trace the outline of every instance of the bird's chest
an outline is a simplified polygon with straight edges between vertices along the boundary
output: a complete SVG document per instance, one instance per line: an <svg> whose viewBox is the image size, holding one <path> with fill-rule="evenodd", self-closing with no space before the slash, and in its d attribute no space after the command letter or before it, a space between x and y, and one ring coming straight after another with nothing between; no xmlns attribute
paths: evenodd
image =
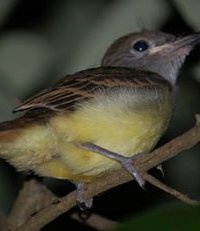
<svg viewBox="0 0 200 231"><path fill-rule="evenodd" d="M166 129L170 117L171 111L169 108L169 100L159 100L155 103L150 100L148 104L148 99L141 101L139 100L137 95L119 95L119 94L114 97L100 98L84 104L79 107L79 108L69 115L65 114L52 118L51 124L58 135L60 143L62 140L64 146L66 143L81 142L92 142L110 150L128 155L143 151L149 151L155 144Z"/></svg>

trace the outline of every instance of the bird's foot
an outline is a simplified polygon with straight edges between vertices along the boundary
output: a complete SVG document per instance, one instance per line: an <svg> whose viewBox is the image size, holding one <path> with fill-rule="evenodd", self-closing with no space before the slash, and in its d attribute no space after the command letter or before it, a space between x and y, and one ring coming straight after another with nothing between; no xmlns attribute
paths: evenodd
<svg viewBox="0 0 200 231"><path fill-rule="evenodd" d="M86 200L83 196L83 194L85 190L85 183L78 183L77 185L76 183L77 189L76 194L76 198L77 204L81 211L86 211L90 209L92 207L93 203L93 198L89 199Z"/></svg>
<svg viewBox="0 0 200 231"><path fill-rule="evenodd" d="M134 178L141 188L144 188L145 182L141 175L138 171L134 165L134 161L138 156L138 155L142 154L141 155L144 153L139 153L140 154L135 154L137 155L132 157L127 157L121 156L120 160L119 161L121 164L130 174Z"/></svg>
<svg viewBox="0 0 200 231"><path fill-rule="evenodd" d="M117 161L118 162L131 174L140 186L140 187L144 188L145 182L140 174L134 165L134 160L138 158L139 156L144 155L144 153L140 153L135 155L131 157L127 157L114 152L108 150L96 145L92 143L83 143L82 142L81 147L87 150L92 151L107 157Z"/></svg>

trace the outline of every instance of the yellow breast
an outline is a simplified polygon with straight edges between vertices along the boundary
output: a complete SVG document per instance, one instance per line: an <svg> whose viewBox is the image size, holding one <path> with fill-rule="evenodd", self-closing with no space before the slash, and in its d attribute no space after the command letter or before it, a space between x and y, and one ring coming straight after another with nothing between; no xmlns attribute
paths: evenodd
<svg viewBox="0 0 200 231"><path fill-rule="evenodd" d="M67 179L79 182L87 182L93 180L98 176L121 166L115 161L95 153L84 150L76 145L80 142L91 142L102 147L125 156L131 156L141 152L149 152L154 146L167 127L171 113L171 99L169 91L161 91L163 92L151 91L153 92L119 91L115 92L109 95L105 94L98 95L92 100L83 103L77 107L77 109L70 113L59 113L52 117L46 125L36 124L21 130L18 137L13 143L0 143L0 155L21 170L31 169L43 176L48 176L58 178Z"/></svg>
<svg viewBox="0 0 200 231"><path fill-rule="evenodd" d="M79 142L91 142L102 147L125 156L131 156L143 152L148 152L154 147L160 137L166 129L168 124L171 112L171 100L168 93L162 97L154 95L153 97L157 97L156 100L152 97L149 101L147 97L141 100L141 95L123 94L117 93L116 95L104 96L98 96L98 98L83 104L74 112L70 114L63 114L52 118L50 123L55 135L60 154L62 153L61 158L71 172L72 178L77 178L74 176L77 176L83 180L87 180L106 171L121 167L117 162L109 159L98 154L80 149L76 144Z"/></svg>

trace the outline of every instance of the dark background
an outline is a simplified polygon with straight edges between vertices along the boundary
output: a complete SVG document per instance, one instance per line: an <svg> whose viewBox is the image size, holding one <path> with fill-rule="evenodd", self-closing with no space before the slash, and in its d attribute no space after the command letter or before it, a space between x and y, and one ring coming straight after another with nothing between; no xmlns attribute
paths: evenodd
<svg viewBox="0 0 200 231"><path fill-rule="evenodd" d="M144 29L157 29L179 35L183 35L200 30L200 2L196 0L174 0L170 1L158 0L78 0L28 0L9 0L0 2L0 121L12 119L11 109L17 105L17 99L23 100L62 77L66 74L97 66L104 52L113 40L127 33ZM115 220L122 220L127 217L132 217L143 214L147 211L165 204L172 203L176 200L147 184L145 191L141 190L134 181L130 183L113 189L95 198L93 211ZM188 58L180 75L178 93L176 102L177 106L168 132L162 139L159 145L166 142L187 130L195 123L194 115L200 111L200 46L196 48ZM165 163L163 167L165 174L164 179L156 169L152 171L158 178L195 198L200 200L200 147L198 146ZM20 187L25 177L3 161L0 161L0 210L8 213ZM65 230L67 226L71 230L93 230L68 218L68 213L63 215L44 228L44 230ZM44 179L45 183L56 193L62 196L74 188L70 183L51 179ZM62 224L66 226L61 228Z"/></svg>

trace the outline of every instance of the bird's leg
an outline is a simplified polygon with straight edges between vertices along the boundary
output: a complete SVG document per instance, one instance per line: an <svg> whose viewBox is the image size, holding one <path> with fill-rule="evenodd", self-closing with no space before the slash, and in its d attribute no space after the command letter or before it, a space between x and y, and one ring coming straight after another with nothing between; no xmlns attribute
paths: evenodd
<svg viewBox="0 0 200 231"><path fill-rule="evenodd" d="M136 169L133 162L135 161L133 160L139 156L137 155L143 155L143 153L140 153L135 155L131 157L127 157L114 152L108 150L96 145L92 143L81 143L80 146L84 149L95 152L102 155L110 158L119 162L134 178L143 189L145 182L142 177Z"/></svg>
<svg viewBox="0 0 200 231"><path fill-rule="evenodd" d="M76 185L77 189L76 194L76 198L77 204L82 211L85 211L91 208L93 204L93 198L91 198L87 200L84 199L83 195L85 188L85 183L77 183Z"/></svg>

